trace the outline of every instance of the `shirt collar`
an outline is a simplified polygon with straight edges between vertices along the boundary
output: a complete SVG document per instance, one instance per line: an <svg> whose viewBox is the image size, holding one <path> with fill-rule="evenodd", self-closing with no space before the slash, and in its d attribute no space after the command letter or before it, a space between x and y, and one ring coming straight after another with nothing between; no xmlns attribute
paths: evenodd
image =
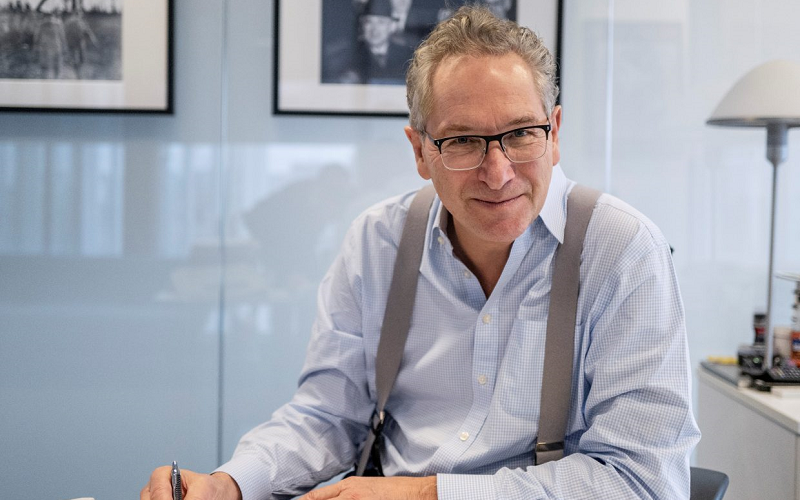
<svg viewBox="0 0 800 500"><path fill-rule="evenodd" d="M449 213L437 195L434 201L434 205L433 209L434 213L433 223L431 227L430 236L428 244L429 249L440 237L445 240L449 241L447 234L449 219Z"/></svg>
<svg viewBox="0 0 800 500"><path fill-rule="evenodd" d="M566 220L566 207L567 195L575 183L567 178L558 164L553 167L552 174L547 196L539 215L547 229L557 238L559 242L563 243ZM447 224L449 223L448 212L437 196L434 205L434 217L429 240L429 247L440 237L447 239Z"/></svg>
<svg viewBox="0 0 800 500"><path fill-rule="evenodd" d="M539 216L551 234L556 237L559 242L563 243L566 220L566 208L567 196L575 183L567 178L564 174L559 164L553 167L551 180L546 199Z"/></svg>

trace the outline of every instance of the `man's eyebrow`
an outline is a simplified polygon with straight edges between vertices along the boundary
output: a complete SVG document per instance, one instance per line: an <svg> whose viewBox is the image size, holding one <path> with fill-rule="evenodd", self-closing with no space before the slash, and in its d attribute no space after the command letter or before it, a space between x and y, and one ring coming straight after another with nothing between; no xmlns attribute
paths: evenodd
<svg viewBox="0 0 800 500"><path fill-rule="evenodd" d="M517 118L505 124L509 127L522 126L538 124L544 124L547 120L546 116L543 120L532 115Z"/></svg>
<svg viewBox="0 0 800 500"><path fill-rule="evenodd" d="M514 119L506 123L503 130L509 130L517 127L528 126L538 124L543 124L547 122L547 118L542 119L532 115L526 115ZM477 133L475 127L473 126L462 124L449 124L444 129L447 136L452 136L461 134L482 135Z"/></svg>
<svg viewBox="0 0 800 500"><path fill-rule="evenodd" d="M442 129L445 130L447 135L456 135L460 133L465 133L470 132L474 133L475 127L463 124L448 124Z"/></svg>

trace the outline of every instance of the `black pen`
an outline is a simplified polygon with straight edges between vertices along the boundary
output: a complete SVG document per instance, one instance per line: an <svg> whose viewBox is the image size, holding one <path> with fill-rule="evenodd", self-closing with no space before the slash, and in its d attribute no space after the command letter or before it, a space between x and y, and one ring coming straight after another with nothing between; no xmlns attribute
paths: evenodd
<svg viewBox="0 0 800 500"><path fill-rule="evenodd" d="M172 479L173 500L182 500L182 491L180 470L179 469L176 461L173 461L172 468L171 481Z"/></svg>

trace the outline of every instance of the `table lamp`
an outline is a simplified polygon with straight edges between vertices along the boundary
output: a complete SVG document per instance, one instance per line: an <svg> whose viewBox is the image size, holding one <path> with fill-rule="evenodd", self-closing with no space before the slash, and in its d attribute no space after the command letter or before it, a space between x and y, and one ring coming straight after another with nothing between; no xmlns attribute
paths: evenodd
<svg viewBox="0 0 800 500"><path fill-rule="evenodd" d="M712 125L731 127L752 127L767 128L767 158L773 166L772 183L767 303L767 322L765 336L765 349L763 365L765 371L772 367L773 350L772 303L776 193L777 173L778 166L787 158L787 133L789 128L800 127L800 63L784 60L776 60L762 64L746 74L729 90L706 123Z"/></svg>

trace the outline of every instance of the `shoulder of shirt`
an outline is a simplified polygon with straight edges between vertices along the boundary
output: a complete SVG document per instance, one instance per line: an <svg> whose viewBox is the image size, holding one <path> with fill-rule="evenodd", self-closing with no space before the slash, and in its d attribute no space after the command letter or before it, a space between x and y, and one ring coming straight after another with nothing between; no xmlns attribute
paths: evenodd
<svg viewBox="0 0 800 500"><path fill-rule="evenodd" d="M386 199L375 204L366 209L358 216L351 223L347 238L351 240L360 240L362 244L382 240L391 241L396 245L398 244L411 202L418 190L415 189Z"/></svg>
<svg viewBox="0 0 800 500"><path fill-rule="evenodd" d="M612 195L603 192L597 203L587 233L587 244L591 240L607 240L611 243L623 246L636 245L642 252L662 245L668 247L665 237L658 227L647 217L627 203Z"/></svg>

